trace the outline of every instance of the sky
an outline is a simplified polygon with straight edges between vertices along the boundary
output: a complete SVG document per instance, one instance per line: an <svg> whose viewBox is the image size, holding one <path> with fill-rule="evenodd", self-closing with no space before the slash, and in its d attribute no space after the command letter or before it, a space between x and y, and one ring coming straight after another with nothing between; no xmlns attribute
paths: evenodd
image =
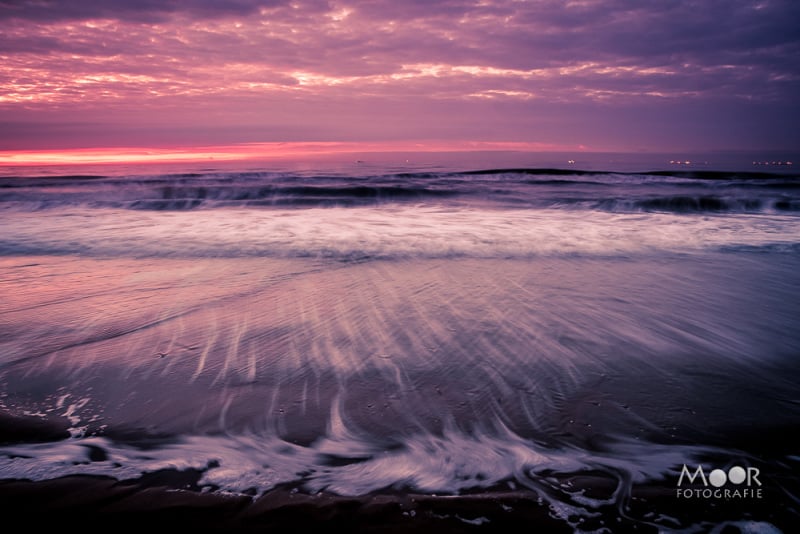
<svg viewBox="0 0 800 534"><path fill-rule="evenodd" d="M221 151L252 147L477 147L543 150L627 151L797 149L800 145L800 3L795 0L441 0L301 1L297 0L0 0L0 152L33 154L51 151L131 149Z"/></svg>

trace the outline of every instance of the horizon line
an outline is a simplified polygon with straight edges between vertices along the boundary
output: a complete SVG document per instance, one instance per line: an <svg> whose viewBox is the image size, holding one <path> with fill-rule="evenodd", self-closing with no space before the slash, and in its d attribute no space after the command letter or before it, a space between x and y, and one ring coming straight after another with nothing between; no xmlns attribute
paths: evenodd
<svg viewBox="0 0 800 534"><path fill-rule="evenodd" d="M50 149L0 150L0 166L67 165L174 163L211 161L230 162L235 161L282 160L300 157L339 156L362 153L513 152L575 154L626 154L659 155L668 154L683 155L720 153L791 152L783 149L710 149L705 151L672 149L654 150L559 145L547 143L518 141L457 141L424 140L420 141L385 141L381 142L339 141L313 141L263 142L217 145L153 147L120 146L114 147L91 147Z"/></svg>
<svg viewBox="0 0 800 534"><path fill-rule="evenodd" d="M124 163L168 163L216 161L279 160L296 157L330 156L360 153L451 152L494 151L537 152L604 152L600 150L591 150L583 146L571 147L535 142L503 141L456 141L424 140L419 141L364 142L360 141L324 141L254 142L234 144L216 145L150 147L142 146L82 147L78 148L46 149L0 150L0 166L107 164Z"/></svg>

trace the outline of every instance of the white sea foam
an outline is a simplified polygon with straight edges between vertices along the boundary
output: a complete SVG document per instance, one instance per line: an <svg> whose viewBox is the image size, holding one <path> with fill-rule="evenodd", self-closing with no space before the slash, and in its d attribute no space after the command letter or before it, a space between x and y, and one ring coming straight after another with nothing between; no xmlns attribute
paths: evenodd
<svg viewBox="0 0 800 534"><path fill-rule="evenodd" d="M612 213L599 211L486 209L404 205L379 207L248 210L226 209L165 212L125 210L49 210L45 215L35 212L5 212L0 215L0 244L6 253L74 253L105 256L221 257L236 256L260 256L356 258L365 257L468 257L521 258L548 255L622 255L660 251L679 252L707 251L739 247L765 247L793 249L800 245L800 218L786 215L752 214L690 216L665 213Z"/></svg>
<svg viewBox="0 0 800 534"><path fill-rule="evenodd" d="M54 443L28 444L0 447L0 479L49 480L67 475L88 474L112 476L120 480L136 479L143 474L168 469L180 471L194 469L203 473L197 485L212 487L224 492L241 493L257 490L258 494L285 483L297 483L307 492L329 491L337 494L356 496L395 487L435 494L457 494L474 488L489 488L512 480L531 489L552 485L544 480L554 473L569 474L589 470L603 469L621 485L659 480L674 472L675 466L694 461L698 456L714 451L698 447L657 445L652 443L621 443L619 451L612 450L602 453L564 449L549 449L507 431L503 435L467 434L453 430L438 436L423 434L409 438L403 447L383 451L373 443L354 438L345 443L349 451L372 451L361 457L331 455L325 438L307 446L301 446L270 435L185 436L156 448L140 449L101 437L72 438ZM589 499L565 487L563 496L575 506L591 509L608 504L606 500ZM101 449L105 455L101 461L89 461L91 448Z"/></svg>

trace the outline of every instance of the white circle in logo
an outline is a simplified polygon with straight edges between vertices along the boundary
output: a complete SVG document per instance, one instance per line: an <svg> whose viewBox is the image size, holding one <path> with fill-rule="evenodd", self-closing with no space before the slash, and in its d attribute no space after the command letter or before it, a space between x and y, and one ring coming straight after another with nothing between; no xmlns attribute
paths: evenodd
<svg viewBox="0 0 800 534"><path fill-rule="evenodd" d="M714 469L709 475L709 482L715 487L721 487L726 483L727 477L724 471L720 469Z"/></svg>
<svg viewBox="0 0 800 534"><path fill-rule="evenodd" d="M734 466L729 470L728 475L728 479L731 483L736 484L740 484L745 481L746 477L745 469L739 466Z"/></svg>

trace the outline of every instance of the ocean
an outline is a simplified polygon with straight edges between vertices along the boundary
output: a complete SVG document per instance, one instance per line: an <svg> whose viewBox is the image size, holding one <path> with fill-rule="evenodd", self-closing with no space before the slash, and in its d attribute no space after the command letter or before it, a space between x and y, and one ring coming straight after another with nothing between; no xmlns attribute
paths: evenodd
<svg viewBox="0 0 800 534"><path fill-rule="evenodd" d="M77 510L104 518L166 518L228 528L320 524L324 520L369 530L535 530L577 532L658 531L781 532L800 522L800 451L792 437L800 420L800 174L787 162L698 162L597 158L587 162L557 159L538 166L520 158L451 157L447 160L361 159L329 164L222 164L4 168L0 174L0 491L5 515L62 519Z"/></svg>

